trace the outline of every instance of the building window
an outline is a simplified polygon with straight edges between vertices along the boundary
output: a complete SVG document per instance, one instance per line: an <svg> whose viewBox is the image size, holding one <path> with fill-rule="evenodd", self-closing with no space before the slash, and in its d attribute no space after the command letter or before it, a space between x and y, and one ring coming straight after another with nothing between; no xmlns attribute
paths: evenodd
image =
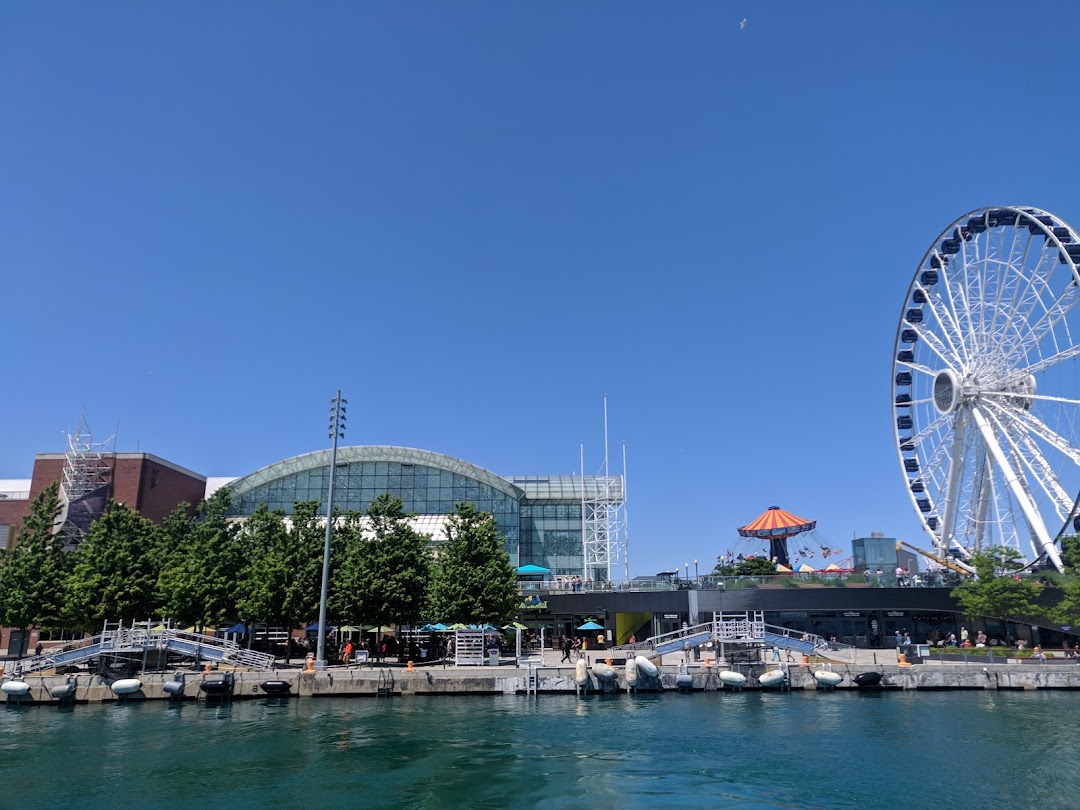
<svg viewBox="0 0 1080 810"><path fill-rule="evenodd" d="M11 530L11 526L7 524L0 524L0 549L8 549Z"/></svg>

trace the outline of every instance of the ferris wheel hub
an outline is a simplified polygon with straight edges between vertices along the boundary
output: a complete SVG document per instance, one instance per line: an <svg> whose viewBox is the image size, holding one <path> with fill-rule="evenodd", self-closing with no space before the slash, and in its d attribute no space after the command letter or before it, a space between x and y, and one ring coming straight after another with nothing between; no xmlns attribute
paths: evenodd
<svg viewBox="0 0 1080 810"><path fill-rule="evenodd" d="M939 413L944 415L952 412L955 408L959 399L959 384L955 373L948 369L944 369L938 373L933 382L933 394L934 404Z"/></svg>

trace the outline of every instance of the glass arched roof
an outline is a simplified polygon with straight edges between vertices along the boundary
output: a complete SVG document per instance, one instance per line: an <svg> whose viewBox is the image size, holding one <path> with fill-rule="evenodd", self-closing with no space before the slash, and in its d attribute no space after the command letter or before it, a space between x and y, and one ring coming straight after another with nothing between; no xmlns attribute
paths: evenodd
<svg viewBox="0 0 1080 810"><path fill-rule="evenodd" d="M412 448L392 446L349 446L337 448L337 465L365 462L394 462L426 466L462 475L480 482L519 501L524 494L524 490L505 479L483 468L457 458L429 451ZM232 482L227 486L240 495L269 482L300 472L328 467L331 461L331 449L326 449L297 456L271 464Z"/></svg>

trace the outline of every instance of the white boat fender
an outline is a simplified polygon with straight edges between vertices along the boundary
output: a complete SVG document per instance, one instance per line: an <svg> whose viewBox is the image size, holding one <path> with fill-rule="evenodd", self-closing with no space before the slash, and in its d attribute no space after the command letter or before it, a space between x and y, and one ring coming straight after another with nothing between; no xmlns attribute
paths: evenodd
<svg viewBox="0 0 1080 810"><path fill-rule="evenodd" d="M185 680L182 675L180 680L173 680L164 682L162 686L164 692L171 696L179 696L183 694L185 687Z"/></svg>
<svg viewBox="0 0 1080 810"><path fill-rule="evenodd" d="M758 676L759 683L764 687L777 687L782 685L786 678L786 673L780 669L774 669L763 673Z"/></svg>
<svg viewBox="0 0 1080 810"><path fill-rule="evenodd" d="M588 672L586 663L584 659L579 659L575 665L575 682L580 686L585 686L588 682Z"/></svg>
<svg viewBox="0 0 1080 810"><path fill-rule="evenodd" d="M626 681L629 686L636 686L638 679L638 671L636 661L632 658L627 658L625 666L625 673Z"/></svg>
<svg viewBox="0 0 1080 810"><path fill-rule="evenodd" d="M69 679L63 683L54 685L49 687L49 692L54 699L61 700L66 700L74 697L77 687L77 676L73 679Z"/></svg>
<svg viewBox="0 0 1080 810"><path fill-rule="evenodd" d="M111 690L114 694L121 695L131 694L139 691L142 687L141 681L135 678L128 678L118 680L111 684Z"/></svg>
<svg viewBox="0 0 1080 810"><path fill-rule="evenodd" d="M844 675L826 670L818 670L812 674L817 683L823 686L834 687L842 682Z"/></svg>
<svg viewBox="0 0 1080 810"><path fill-rule="evenodd" d="M26 682L20 681L12 680L4 682L0 688L6 695L19 697L24 696L29 692L30 686Z"/></svg>
<svg viewBox="0 0 1080 810"><path fill-rule="evenodd" d="M655 678L658 674L658 668L651 660L644 656L638 654L634 660L640 674L650 678Z"/></svg>
<svg viewBox="0 0 1080 810"><path fill-rule="evenodd" d="M725 685L735 687L743 687L748 680L744 674L730 670L724 670L718 673L719 680Z"/></svg>
<svg viewBox="0 0 1080 810"><path fill-rule="evenodd" d="M613 667L605 663L599 662L593 665L592 670L595 677L599 680L605 682L611 682L617 679L617 673Z"/></svg>
<svg viewBox="0 0 1080 810"><path fill-rule="evenodd" d="M676 674L676 685L681 688L689 687L693 685L693 676L687 672L683 671Z"/></svg>

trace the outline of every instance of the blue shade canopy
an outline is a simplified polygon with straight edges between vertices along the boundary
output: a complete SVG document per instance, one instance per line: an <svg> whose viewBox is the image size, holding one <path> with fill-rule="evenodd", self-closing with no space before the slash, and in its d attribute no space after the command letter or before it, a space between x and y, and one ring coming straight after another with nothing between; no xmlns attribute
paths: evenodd
<svg viewBox="0 0 1080 810"><path fill-rule="evenodd" d="M551 569L535 565L530 564L518 567L517 572L519 574L544 574L551 573Z"/></svg>
<svg viewBox="0 0 1080 810"><path fill-rule="evenodd" d="M593 621L589 621L582 625L577 628L579 630L602 630L603 628L601 625Z"/></svg>
<svg viewBox="0 0 1080 810"><path fill-rule="evenodd" d="M247 633L247 626L242 623L237 623L220 631L226 633Z"/></svg>
<svg viewBox="0 0 1080 810"><path fill-rule="evenodd" d="M305 630L309 632L318 631L319 627L318 621L306 626ZM326 624L326 630L336 630L332 625Z"/></svg>

